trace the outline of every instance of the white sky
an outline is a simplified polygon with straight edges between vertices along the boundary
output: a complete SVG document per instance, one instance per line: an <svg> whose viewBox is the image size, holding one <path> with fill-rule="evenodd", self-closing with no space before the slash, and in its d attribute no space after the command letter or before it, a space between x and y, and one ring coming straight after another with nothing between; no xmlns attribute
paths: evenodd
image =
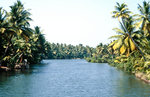
<svg viewBox="0 0 150 97"><path fill-rule="evenodd" d="M52 42L57 43L63 43L76 45L81 43L81 44L95 47L97 45L101 42L106 44L110 42L109 37L115 34L116 33L112 31L112 28L117 27L118 27L117 23L118 21L114 19L111 18L111 14L110 14L114 9L115 4L116 6L116 2L123 3L123 2L127 3L130 10L135 12L136 11L137 13L137 4L140 3L141 5L143 0L20 0L23 2L26 9L31 9L32 16L31 17L34 21L30 23L32 27L36 26L40 26L44 33L47 40L52 43ZM0 7L2 7L8 11L9 11L9 6L14 4L13 3L17 0L0 0Z"/></svg>

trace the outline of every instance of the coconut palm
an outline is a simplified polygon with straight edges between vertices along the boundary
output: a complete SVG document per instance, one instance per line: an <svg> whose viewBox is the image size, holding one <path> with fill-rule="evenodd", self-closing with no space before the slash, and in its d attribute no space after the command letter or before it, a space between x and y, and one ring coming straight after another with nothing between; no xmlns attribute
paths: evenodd
<svg viewBox="0 0 150 97"><path fill-rule="evenodd" d="M21 35L24 39L28 40L29 36L31 36L32 32L32 30L30 27L29 29L30 23L28 22L32 20L30 17L31 14L30 13L28 10L26 10L21 2L22 1L18 1L12 6L10 6L11 10L9 14L10 20L11 25L13 29L12 28L13 34Z"/></svg>
<svg viewBox="0 0 150 97"><path fill-rule="evenodd" d="M135 50L136 48L135 44L133 42L129 36L133 36L131 35L135 32L132 31L134 31L134 27L132 25L132 17L130 17L127 22L127 19L124 23L126 28L127 28L129 33L126 33L126 31L123 26L122 24L121 27L123 29L116 28L112 29L118 33L118 35L115 35L109 38L116 38L116 40L112 42L109 46L112 46L114 50L119 50L120 54L124 54L128 56L130 52Z"/></svg>
<svg viewBox="0 0 150 97"><path fill-rule="evenodd" d="M135 50L137 48L140 52L141 53L145 61L146 60L145 57L139 46L137 44L134 39L132 38L131 34L132 34L132 30L134 30L134 27L132 26L132 22L134 22L132 21L132 17L129 14L132 13L128 10L127 5L124 3L120 5L119 3L117 3L117 6L115 6L116 11L113 11L113 16L111 17L118 18L119 19L119 22L123 30L123 32L122 31L117 31L119 33L121 32L125 36L119 35L119 36L112 36L117 38L117 37L120 37L119 40L116 40L112 44L116 43L116 45L115 44L113 48L114 50L120 47L120 46L122 46L122 49L120 48L121 50L123 50L122 53L125 52L126 50L125 50L125 46L122 46L122 44L123 42L122 42L122 38L124 40L124 38L127 38L128 37L127 41L129 39L130 43L132 43L132 45L133 47L130 48L133 48L131 49L132 51ZM128 49L128 52L131 51ZM120 19L123 21L120 21ZM120 29L117 29L117 30L120 30ZM131 46L131 45L128 45ZM124 47L124 50L123 50ZM114 16L115 16L115 17Z"/></svg>
<svg viewBox="0 0 150 97"><path fill-rule="evenodd" d="M104 50L104 46L101 42L96 48L96 54L101 57L103 54L102 54Z"/></svg>
<svg viewBox="0 0 150 97"><path fill-rule="evenodd" d="M128 18L130 13L132 12L128 10L130 9L128 9L126 4L125 3L119 4L117 1L116 5L117 4L115 7L115 11L112 12L113 16L111 17L116 18L118 18L119 21L122 21L120 19Z"/></svg>
<svg viewBox="0 0 150 97"><path fill-rule="evenodd" d="M137 18L136 20L138 21L136 24L137 28L141 28L141 29L144 33L146 36L147 32L147 28L150 27L150 26L147 25L150 23L150 3L145 1L144 0L143 5L142 7L139 3L138 5L138 9L140 13L141 14L138 14L134 15L138 17ZM149 33L150 35L150 32Z"/></svg>
<svg viewBox="0 0 150 97"><path fill-rule="evenodd" d="M36 26L34 32L38 37L38 41L40 45L40 47L44 49L44 46L46 41L44 35L43 33L42 35L42 30L41 32L40 27ZM42 50L42 49L41 48L41 50Z"/></svg>
<svg viewBox="0 0 150 97"><path fill-rule="evenodd" d="M9 7L11 8L10 12L7 17L9 19L7 20L9 23L9 27L8 25L7 29L2 28L1 30L3 30L1 31L8 30L6 31L7 35L7 37L8 38L4 39L5 40L7 39L8 41L6 42L8 42L3 55L0 60L0 65L1 63L2 62L4 57L5 57L7 53L9 48L11 48L12 44L12 42L11 42L13 38L13 37L17 37L26 39L26 42L32 34L32 29L28 27L31 25L29 25L29 21L31 21L30 15L31 15L28 10L25 10L23 4L19 1L18 1L12 6ZM2 14L1 16L3 16Z"/></svg>
<svg viewBox="0 0 150 97"><path fill-rule="evenodd" d="M32 54L32 58L29 59L31 62L32 63L40 62L45 56L43 55L46 53L45 46L46 41L45 38L40 29L40 27L36 26L34 29L33 33L34 33L31 37L29 41L32 46L31 47Z"/></svg>

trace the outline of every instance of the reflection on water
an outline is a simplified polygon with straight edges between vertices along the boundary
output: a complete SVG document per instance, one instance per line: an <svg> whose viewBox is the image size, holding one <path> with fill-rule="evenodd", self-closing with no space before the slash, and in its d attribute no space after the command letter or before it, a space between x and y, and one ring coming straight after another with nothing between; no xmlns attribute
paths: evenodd
<svg viewBox="0 0 150 97"><path fill-rule="evenodd" d="M31 69L24 71L20 71L5 73L6 72L0 73L0 97L149 97L150 95L150 85L144 83L134 77L134 76L127 73L122 72L122 71L110 66L106 63L105 64L89 63L84 60L78 59L74 60L44 60L43 63L45 64L38 65L38 64L31 67Z"/></svg>

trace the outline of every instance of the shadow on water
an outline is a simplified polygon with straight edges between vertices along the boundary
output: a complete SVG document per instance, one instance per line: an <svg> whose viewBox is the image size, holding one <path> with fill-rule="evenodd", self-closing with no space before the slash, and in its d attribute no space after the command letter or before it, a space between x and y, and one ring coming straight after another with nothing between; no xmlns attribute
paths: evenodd
<svg viewBox="0 0 150 97"><path fill-rule="evenodd" d="M6 71L1 71L0 74L0 84L3 82L7 81L8 79L12 77L16 77L20 75L26 75L24 76L31 75L33 73L37 73L38 72L40 68L45 68L47 64L48 63L42 62L38 64L31 65L29 69L23 69L25 70L17 69L12 71L4 72Z"/></svg>

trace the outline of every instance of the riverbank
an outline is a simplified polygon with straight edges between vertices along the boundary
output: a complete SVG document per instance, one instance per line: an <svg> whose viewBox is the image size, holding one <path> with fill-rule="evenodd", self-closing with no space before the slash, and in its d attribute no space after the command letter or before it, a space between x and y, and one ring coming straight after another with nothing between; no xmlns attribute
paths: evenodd
<svg viewBox="0 0 150 97"><path fill-rule="evenodd" d="M115 63L109 60L110 61L99 58L95 59L96 58L85 58L86 61L93 63L106 63L107 62L110 66L117 67L119 69L123 70L125 73L126 69L125 71L123 66L121 67L120 65L120 67L116 65L115 64ZM142 81L146 82L146 83L150 84L150 76L144 73L140 72L133 72L131 71L132 74L134 74L134 76Z"/></svg>
<svg viewBox="0 0 150 97"><path fill-rule="evenodd" d="M146 82L146 83L150 84L150 76L142 72L138 71L130 71L130 72L125 70L124 66L118 66L114 64L116 63L112 62L107 63L111 66L115 67L122 70L122 71L132 73L134 76L142 81Z"/></svg>
<svg viewBox="0 0 150 97"><path fill-rule="evenodd" d="M110 65L119 69L123 70L124 72L128 72L133 74L134 76L142 81L146 82L146 83L150 84L150 75L138 70L136 71L131 69L130 71L126 71L128 70L126 69L124 64L120 65L122 64L118 65L114 65L118 63L110 62L109 61L109 65Z"/></svg>
<svg viewBox="0 0 150 97"><path fill-rule="evenodd" d="M135 76L141 80L149 84L150 84L150 81L149 76L141 72L137 72L136 74L135 72Z"/></svg>

